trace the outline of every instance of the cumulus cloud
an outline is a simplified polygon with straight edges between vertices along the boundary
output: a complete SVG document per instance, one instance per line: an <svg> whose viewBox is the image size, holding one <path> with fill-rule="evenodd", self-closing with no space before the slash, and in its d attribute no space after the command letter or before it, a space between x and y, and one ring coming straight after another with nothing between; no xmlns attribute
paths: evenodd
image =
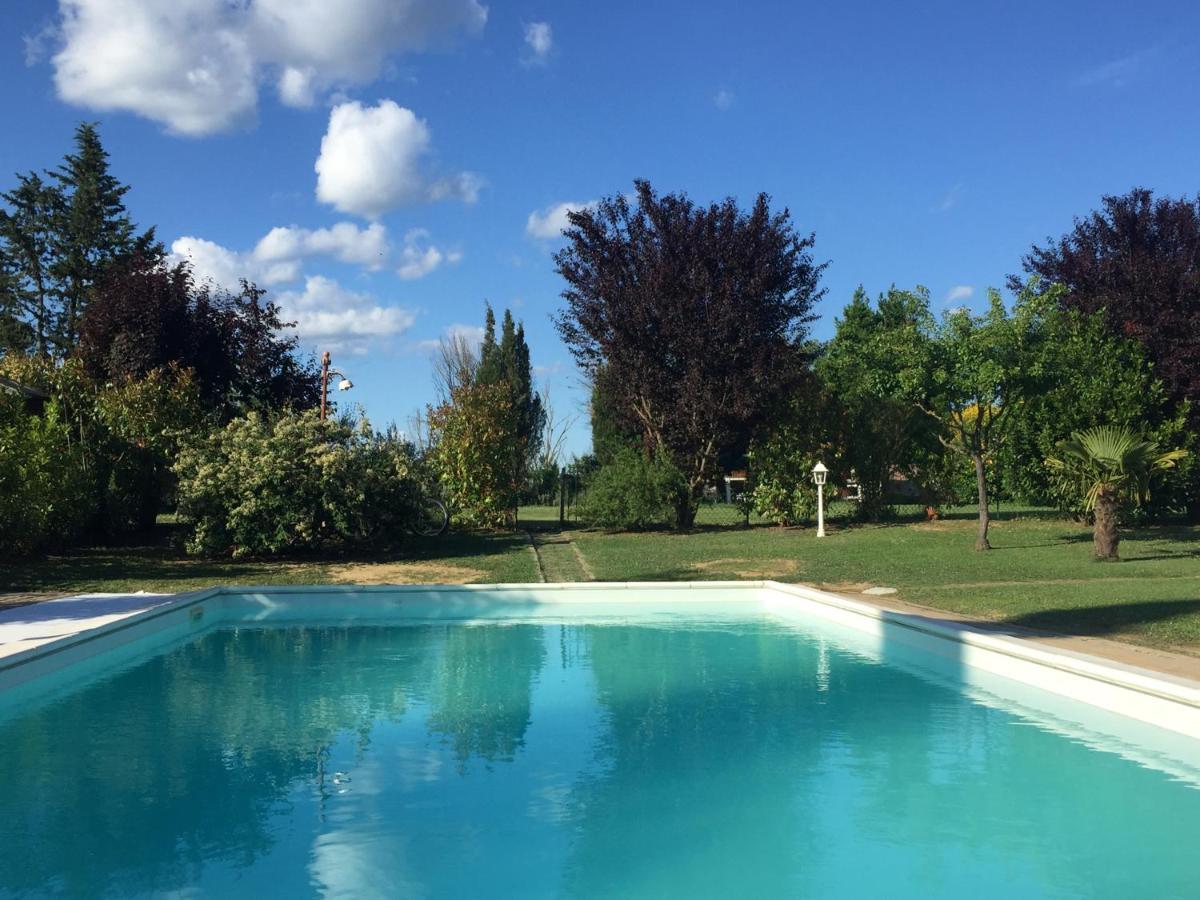
<svg viewBox="0 0 1200 900"><path fill-rule="evenodd" d="M945 302L948 304L969 299L973 295L975 290L974 286L968 285L955 285L946 293Z"/></svg>
<svg viewBox="0 0 1200 900"><path fill-rule="evenodd" d="M300 275L300 262L294 258L267 262L255 258L253 253L240 253L209 240L192 236L184 236L173 242L170 249L170 263L188 262L197 281L203 283L209 283L222 288L235 289L242 279L266 286L294 281Z"/></svg>
<svg viewBox="0 0 1200 900"><path fill-rule="evenodd" d="M258 243L251 255L260 262L277 262L313 256L327 256L342 262L360 265L376 270L386 264L390 249L386 228L381 223L373 223L363 229L351 222L340 222L328 228L308 229L292 226L272 228Z"/></svg>
<svg viewBox="0 0 1200 900"><path fill-rule="evenodd" d="M356 101L339 104L333 108L315 165L317 176L316 198L344 212L374 218L400 206L432 200L457 199L470 203L476 200L481 182L477 175L464 172L440 179L429 176L425 161L431 149L431 137L427 124L410 110L384 99L376 106L367 107Z"/></svg>
<svg viewBox="0 0 1200 900"><path fill-rule="evenodd" d="M412 229L406 233L403 245L398 251L399 262L397 273L400 278L407 280L419 279L431 273L445 263L455 264L462 260L462 253L456 250L444 251L429 243L429 233L424 229Z"/></svg>
<svg viewBox="0 0 1200 900"><path fill-rule="evenodd" d="M341 222L328 228L312 229L290 226L273 228L248 252L235 251L209 240L193 236L184 236L171 243L171 262L189 261L197 281L211 282L220 287L235 288L243 277L265 287L294 281L300 277L303 260L312 257L324 257L374 270L390 264L392 250L385 227L377 222L363 229L353 223Z"/></svg>
<svg viewBox="0 0 1200 900"><path fill-rule="evenodd" d="M541 239L554 239L560 237L564 229L569 228L568 213L570 212L593 208L596 202L572 202L568 201L549 206L539 211L535 210L529 214L526 224L526 233L533 237Z"/></svg>
<svg viewBox="0 0 1200 900"><path fill-rule="evenodd" d="M408 280L424 277L443 265L458 263L462 258L461 251L434 246L426 229L410 229L398 247L394 247L383 224L373 223L364 228L349 222L340 222L328 228L310 229L293 225L272 228L249 252L239 252L200 237L184 236L171 243L171 262L189 261L197 281L211 282L220 287L235 288L243 278L264 286L278 285L296 281L301 275L303 263L310 258L326 258L376 271L393 265L401 278Z"/></svg>
<svg viewBox="0 0 1200 900"><path fill-rule="evenodd" d="M56 88L62 100L93 109L129 111L161 123L176 134L201 135L226 130L254 120L260 83L274 81L281 101L293 106L310 106L320 93L377 79L391 56L435 46L460 33L477 34L487 21L487 9L476 0L338 0L240 0L59 0L58 48L52 59Z"/></svg>
<svg viewBox="0 0 1200 900"><path fill-rule="evenodd" d="M384 305L371 295L348 290L332 279L316 275L306 277L303 291L283 291L276 297L285 319L295 322L294 330L304 342L317 343L330 349L363 350L370 344L400 336L411 327L415 320L415 313L400 307Z"/></svg>
<svg viewBox="0 0 1200 900"><path fill-rule="evenodd" d="M524 30L524 42L526 46L526 52L522 60L526 65L541 65L547 62L553 49L553 34L551 25L546 22L533 22L525 25Z"/></svg>

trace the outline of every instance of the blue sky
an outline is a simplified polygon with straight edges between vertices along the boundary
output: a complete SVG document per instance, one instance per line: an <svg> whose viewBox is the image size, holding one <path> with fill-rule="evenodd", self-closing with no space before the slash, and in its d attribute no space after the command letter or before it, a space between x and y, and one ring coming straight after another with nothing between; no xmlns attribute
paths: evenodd
<svg viewBox="0 0 1200 900"><path fill-rule="evenodd" d="M560 413L581 416L567 447L583 453L589 441L578 377L550 322L562 286L553 272L554 207L629 190L635 176L706 201L732 194L746 203L763 190L817 238L816 256L830 261L816 335L824 338L856 286L927 285L937 303L980 302L988 285L1000 286L1031 242L1062 233L1104 195L1142 184L1164 194L1194 194L1200 141L1200 7L1185 3L570 3L488 4L472 0L241 0L8 0L0 65L0 98L11 115L0 149L0 176L56 163L80 119L97 119L134 217L216 279L242 273L263 281L298 319L306 348L328 348L357 385L352 395L377 425L404 420L431 399L428 346L452 327L480 325L484 299L524 319L536 368Z"/></svg>

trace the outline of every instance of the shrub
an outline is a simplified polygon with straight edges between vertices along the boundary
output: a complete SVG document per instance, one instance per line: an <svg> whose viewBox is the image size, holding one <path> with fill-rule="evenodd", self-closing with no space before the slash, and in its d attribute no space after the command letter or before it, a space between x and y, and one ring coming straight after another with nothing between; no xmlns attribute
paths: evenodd
<svg viewBox="0 0 1200 900"><path fill-rule="evenodd" d="M676 520L678 506L688 495L686 479L673 463L660 458L649 460L640 452L623 447L614 453L612 461L600 467L591 478L589 486L580 501L579 516L585 523L607 528L638 529L668 525Z"/></svg>
<svg viewBox="0 0 1200 900"><path fill-rule="evenodd" d="M818 459L809 451L797 448L784 434L754 445L749 455L753 486L750 491L750 502L753 510L767 520L782 525L798 525L815 517L817 500L811 472Z"/></svg>
<svg viewBox="0 0 1200 900"><path fill-rule="evenodd" d="M89 470L80 444L73 440L56 401L48 404L42 416L27 414L15 398L0 395L0 556L18 556L73 543L84 535L96 512L95 475Z"/></svg>
<svg viewBox="0 0 1200 900"><path fill-rule="evenodd" d="M180 370L172 365L151 372L139 379L106 386L95 395L94 416L101 430L103 464L100 468L103 512L102 528L109 535L148 530L174 491L175 483L171 468L181 445L201 430L205 418L201 403L200 388L191 370Z"/></svg>
<svg viewBox="0 0 1200 900"><path fill-rule="evenodd" d="M271 418L252 412L184 447L174 468L178 478L178 512L190 530L186 545L189 552L208 555L259 556L321 549L363 547L396 541L415 514L418 493L411 446L372 432L365 420L357 428L343 421L320 420L316 411L286 411Z"/></svg>

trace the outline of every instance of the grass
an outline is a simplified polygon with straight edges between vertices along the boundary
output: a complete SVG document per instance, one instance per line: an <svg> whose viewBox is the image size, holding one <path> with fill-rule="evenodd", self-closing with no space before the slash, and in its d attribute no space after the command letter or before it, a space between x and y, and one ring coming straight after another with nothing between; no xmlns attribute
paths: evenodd
<svg viewBox="0 0 1200 900"><path fill-rule="evenodd" d="M548 580L615 580L770 579L811 583L845 591L870 585L896 587L902 600L988 619L1071 634L1103 636L1200 654L1200 526L1157 526L1136 528L1123 536L1120 562L1098 563L1092 559L1089 529L1040 510L1004 510L992 527L993 553L973 552L974 522L970 511L959 511L936 523L902 523L849 527L834 525L822 541L812 529L734 526L726 509L703 510L693 532L610 533L588 530L557 531L557 507L532 507L521 510L520 523L534 533ZM409 541L397 557L310 559L275 562L188 559L163 540L141 546L88 549L36 560L0 564L0 592L179 591L220 584L266 584L411 581L526 582L538 580L538 568L525 534L479 533Z"/></svg>
<svg viewBox="0 0 1200 900"><path fill-rule="evenodd" d="M155 540L142 544L119 547L87 548L37 559L0 563L0 594L14 592L176 592L220 585L403 582L529 582L538 580L537 565L524 534L452 534L436 539L412 538L406 543L401 557L344 557L274 561L194 559L177 550L169 527L162 527Z"/></svg>
<svg viewBox="0 0 1200 900"><path fill-rule="evenodd" d="M896 587L902 600L987 619L1070 634L1102 636L1200 653L1200 527L1157 526L1134 529L1121 540L1121 561L1103 563L1092 560L1091 530L1072 522L1030 512L1006 514L992 526L992 553L976 553L972 548L976 521L964 512L941 521L831 529L826 539L817 539L813 529L703 529L688 535L576 533L574 538L598 580L770 578L851 590L869 585Z"/></svg>

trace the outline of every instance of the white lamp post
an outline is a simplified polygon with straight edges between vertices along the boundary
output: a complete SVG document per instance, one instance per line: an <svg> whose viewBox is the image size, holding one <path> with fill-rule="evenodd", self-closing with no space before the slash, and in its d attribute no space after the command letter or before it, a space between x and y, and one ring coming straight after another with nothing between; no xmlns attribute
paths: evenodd
<svg viewBox="0 0 1200 900"><path fill-rule="evenodd" d="M818 490L818 524L817 537L822 539L825 535L824 524L823 489L826 482L828 470L822 463L818 461L812 470L813 478Z"/></svg>

